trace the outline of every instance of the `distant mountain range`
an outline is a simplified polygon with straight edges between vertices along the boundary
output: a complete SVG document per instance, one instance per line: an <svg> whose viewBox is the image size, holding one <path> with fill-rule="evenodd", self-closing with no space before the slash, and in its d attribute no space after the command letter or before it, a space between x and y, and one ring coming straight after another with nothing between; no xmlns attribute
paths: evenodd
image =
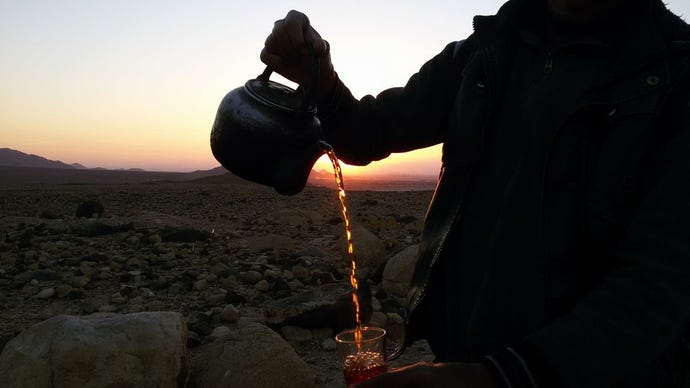
<svg viewBox="0 0 690 388"><path fill-rule="evenodd" d="M50 160L40 156L26 153L8 148L0 148L0 182L7 184L28 184L47 183L64 184L87 183L130 183L153 182L185 182L229 173L222 166L209 170L199 170L191 172L152 172L137 168L111 170L99 167L93 168L88 168L79 163L69 164L60 161Z"/></svg>
<svg viewBox="0 0 690 388"><path fill-rule="evenodd" d="M50 160L40 156L26 153L8 148L0 148L0 166L17 167L30 167L39 168L62 169L86 169L86 167L78 163L68 164L61 161Z"/></svg>
<svg viewBox="0 0 690 388"><path fill-rule="evenodd" d="M116 169L108 169L100 167L89 168L79 163L68 164L59 160L50 160L41 156L26 153L16 150L8 148L0 148L0 166L5 167L21 167L30 168L84 170L107 171L148 172L142 168ZM191 179L195 179L212 175L218 175L228 172L224 168L218 167L210 170L198 170L190 173Z"/></svg>
<svg viewBox="0 0 690 388"><path fill-rule="evenodd" d="M0 182L7 184L37 184L41 183L70 184L168 182L191 182L196 183L241 185L247 182L230 173L222 166L207 170L199 170L191 172L153 172L135 168L110 170L99 167L95 168L88 168L78 163L68 164L58 160L50 160L40 156L26 153L8 148L0 148ZM433 190L437 178L430 176L425 176L398 174L354 176L345 176L347 190ZM308 184L334 189L335 185L333 173L325 170L311 171Z"/></svg>

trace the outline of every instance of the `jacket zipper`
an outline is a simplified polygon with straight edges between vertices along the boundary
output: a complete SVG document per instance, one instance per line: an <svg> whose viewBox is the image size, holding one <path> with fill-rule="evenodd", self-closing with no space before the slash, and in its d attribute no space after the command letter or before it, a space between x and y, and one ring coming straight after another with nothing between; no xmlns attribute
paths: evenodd
<svg viewBox="0 0 690 388"><path fill-rule="evenodd" d="M439 257L445 245L445 241L459 218L464 200L463 197L455 210L455 214L450 225L447 229L439 243L439 245L434 254L430 263L426 277L421 290L415 298L410 306L410 311L413 311L417 307L419 302L424 296L426 292L431 271ZM485 64L487 71L487 86L491 87L495 82L494 72L490 72L488 69L494 69L491 67L492 57L491 49L487 47L483 51L485 58ZM483 130L486 130L489 125L489 121L491 117L488 112L483 126ZM495 106L495 92L494 90L490 103Z"/></svg>
<svg viewBox="0 0 690 388"><path fill-rule="evenodd" d="M445 245L446 240L457 220L460 214L461 202L457 207L454 212L455 214L450 223L443 236L439 242L439 244L429 265L429 270L428 270L422 287L420 291L412 302L410 308L410 312L416 309L419 303L426 293L428 284L431 274L431 270L435 265ZM439 182L441 182L445 173L445 167L444 167L439 178Z"/></svg>
<svg viewBox="0 0 690 388"><path fill-rule="evenodd" d="M485 135L482 147L485 147L486 141L486 131L488 131L493 116L488 112L498 105L496 71L496 61L490 48L488 47L484 50L485 58L487 84L491 86L490 94L491 98L490 102L490 106L487 110L487 115L483 127ZM477 299L475 300L469 317L466 322L465 337L464 341L468 345L470 345L470 340L472 337L472 322L474 321L478 306L478 301L481 296L486 285L487 277L488 272L485 272L483 281L480 287L480 291L477 295ZM472 346L468 346L471 358L473 355L473 351Z"/></svg>
<svg viewBox="0 0 690 388"><path fill-rule="evenodd" d="M547 53L543 71L544 73L545 74L550 74L553 70L553 55L551 51L550 51L548 52Z"/></svg>

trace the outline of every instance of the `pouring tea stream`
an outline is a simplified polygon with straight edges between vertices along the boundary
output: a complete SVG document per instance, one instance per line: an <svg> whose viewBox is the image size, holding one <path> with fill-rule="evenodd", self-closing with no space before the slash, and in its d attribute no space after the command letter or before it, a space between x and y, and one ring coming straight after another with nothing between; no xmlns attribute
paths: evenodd
<svg viewBox="0 0 690 388"><path fill-rule="evenodd" d="M352 239L352 233L341 168L333 148L325 141L314 101L314 94L319 78L320 60L315 54L312 63L310 88L306 90L301 87L296 90L269 79L274 70L268 66L262 74L228 93L221 102L212 129L210 142L214 157L227 169L243 179L270 186L282 195L294 195L303 190L315 161L323 154L327 154L333 166L347 239L347 250L351 265L349 280L353 289L352 296L355 318L354 338L357 343L361 342L363 329L360 317L360 303L358 296L357 264ZM389 359L397 357L402 352L401 347Z"/></svg>

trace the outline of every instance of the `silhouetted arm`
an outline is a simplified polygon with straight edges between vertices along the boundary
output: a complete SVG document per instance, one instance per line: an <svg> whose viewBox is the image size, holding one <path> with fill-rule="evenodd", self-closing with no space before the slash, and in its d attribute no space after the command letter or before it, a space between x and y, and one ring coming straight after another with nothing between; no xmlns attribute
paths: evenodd
<svg viewBox="0 0 690 388"><path fill-rule="evenodd" d="M425 64L416 74L411 77L405 87L388 89L375 96L367 95L358 101L352 95L342 81L338 81L328 100L319 101L319 112L327 141L333 146L339 158L350 164L363 165L386 157L392 152L403 152L436 144L443 142L450 111L461 80L462 62L453 59L456 43L451 43L439 54Z"/></svg>

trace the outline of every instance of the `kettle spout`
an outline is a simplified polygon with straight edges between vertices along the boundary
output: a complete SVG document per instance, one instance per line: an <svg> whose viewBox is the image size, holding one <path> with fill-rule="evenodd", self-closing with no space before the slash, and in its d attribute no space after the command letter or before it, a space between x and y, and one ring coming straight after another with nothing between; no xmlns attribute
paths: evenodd
<svg viewBox="0 0 690 388"><path fill-rule="evenodd" d="M330 152L333 151L333 147L330 144L323 140L319 140L318 143L322 150L326 152Z"/></svg>

